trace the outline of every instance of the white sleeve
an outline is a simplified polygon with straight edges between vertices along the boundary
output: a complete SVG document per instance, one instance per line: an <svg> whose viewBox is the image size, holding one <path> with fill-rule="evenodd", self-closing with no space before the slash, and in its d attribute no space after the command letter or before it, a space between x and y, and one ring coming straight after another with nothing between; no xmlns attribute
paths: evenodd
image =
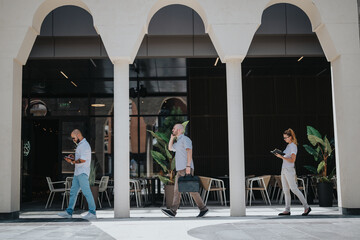
<svg viewBox="0 0 360 240"><path fill-rule="evenodd" d="M297 147L295 144L291 146L290 151L290 156L293 154L297 155Z"/></svg>

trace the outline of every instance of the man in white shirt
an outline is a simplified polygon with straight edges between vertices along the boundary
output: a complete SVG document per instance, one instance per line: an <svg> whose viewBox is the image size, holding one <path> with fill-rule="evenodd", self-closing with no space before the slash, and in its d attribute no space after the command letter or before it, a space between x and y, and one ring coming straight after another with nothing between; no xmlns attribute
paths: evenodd
<svg viewBox="0 0 360 240"><path fill-rule="evenodd" d="M83 219L96 219L96 207L89 183L89 179L91 159L91 148L89 144L78 129L72 130L71 137L72 139L77 146L74 157L73 153L65 157L65 161L71 164L75 164L74 176L72 181L72 185L70 191L70 199L68 208L63 212L59 213L58 215L65 218L72 218L72 216L78 194L80 189L88 202L89 210L88 214L83 217Z"/></svg>
<svg viewBox="0 0 360 240"><path fill-rule="evenodd" d="M184 135L184 128L182 124L177 124L173 127L172 131L171 140L170 138L168 149L175 152L175 157L176 169L177 173L175 178L174 195L172 207L169 209L162 209L162 212L166 215L170 217L175 217L175 216L179 207L181 195L178 189L178 178L187 174L193 174L194 170L194 166L192 156L192 143L191 139ZM194 200L200 211L199 215L196 217L204 217L208 213L208 209L205 205L198 192L191 192L190 194ZM175 136L177 139L176 143L174 143Z"/></svg>

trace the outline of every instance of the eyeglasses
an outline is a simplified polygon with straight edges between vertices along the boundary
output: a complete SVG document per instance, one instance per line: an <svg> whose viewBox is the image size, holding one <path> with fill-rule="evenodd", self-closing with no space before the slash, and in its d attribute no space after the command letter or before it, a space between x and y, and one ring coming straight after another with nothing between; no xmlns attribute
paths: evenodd
<svg viewBox="0 0 360 240"><path fill-rule="evenodd" d="M285 140L286 139L291 137L289 136L287 137L282 138Z"/></svg>

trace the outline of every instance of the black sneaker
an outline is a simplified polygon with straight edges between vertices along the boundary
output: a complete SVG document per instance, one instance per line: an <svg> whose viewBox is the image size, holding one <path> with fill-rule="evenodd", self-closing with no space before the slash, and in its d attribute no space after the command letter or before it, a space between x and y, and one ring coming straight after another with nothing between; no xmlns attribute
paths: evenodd
<svg viewBox="0 0 360 240"><path fill-rule="evenodd" d="M203 217L207 214L209 210L207 209L200 211L199 215L196 217Z"/></svg>
<svg viewBox="0 0 360 240"><path fill-rule="evenodd" d="M161 209L162 212L169 217L174 218L176 214L177 213L175 213L170 209Z"/></svg>

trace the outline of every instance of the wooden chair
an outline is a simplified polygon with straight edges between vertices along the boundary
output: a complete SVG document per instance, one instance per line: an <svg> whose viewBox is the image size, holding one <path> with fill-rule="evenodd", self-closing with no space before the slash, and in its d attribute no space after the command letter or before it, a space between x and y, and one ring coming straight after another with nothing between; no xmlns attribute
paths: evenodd
<svg viewBox="0 0 360 240"><path fill-rule="evenodd" d="M249 205L251 206L253 191L260 191L263 199L267 205L268 204L271 205L271 203L267 189L270 181L271 175L266 175L264 176L263 176L251 178L248 179L247 188L246 186L247 193L247 199L248 197L248 193L250 190ZM256 185L258 186L254 186L254 183L258 184Z"/></svg>
<svg viewBox="0 0 360 240"><path fill-rule="evenodd" d="M225 191L226 189L223 181L222 180L208 177L199 176L202 187L201 196L206 206L209 195L210 192L214 192L217 193L218 199L220 200L221 204L227 206L226 199L226 195Z"/></svg>

